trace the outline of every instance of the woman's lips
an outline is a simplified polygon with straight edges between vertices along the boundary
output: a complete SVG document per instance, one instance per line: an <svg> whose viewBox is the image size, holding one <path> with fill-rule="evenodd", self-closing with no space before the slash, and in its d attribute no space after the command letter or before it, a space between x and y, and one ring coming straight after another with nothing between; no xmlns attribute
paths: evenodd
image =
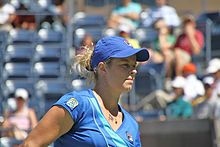
<svg viewBox="0 0 220 147"><path fill-rule="evenodd" d="M125 80L128 80L131 81L129 80L133 81L135 79L133 77L129 77Z"/></svg>

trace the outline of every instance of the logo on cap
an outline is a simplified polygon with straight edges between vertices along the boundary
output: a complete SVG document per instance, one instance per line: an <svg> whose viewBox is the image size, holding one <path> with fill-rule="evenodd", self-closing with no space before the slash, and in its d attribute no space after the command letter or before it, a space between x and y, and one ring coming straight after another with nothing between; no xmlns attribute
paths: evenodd
<svg viewBox="0 0 220 147"><path fill-rule="evenodd" d="M126 40L123 41L127 44L127 45L132 47L132 45Z"/></svg>

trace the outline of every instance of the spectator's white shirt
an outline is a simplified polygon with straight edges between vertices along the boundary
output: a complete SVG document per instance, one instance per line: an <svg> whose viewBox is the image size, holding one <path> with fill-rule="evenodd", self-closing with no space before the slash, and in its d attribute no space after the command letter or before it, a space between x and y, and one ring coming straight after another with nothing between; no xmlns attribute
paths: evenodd
<svg viewBox="0 0 220 147"><path fill-rule="evenodd" d="M154 21L158 19L159 18L163 18L168 26L172 26L176 27L180 25L180 20L177 14L175 9L172 7L167 5L163 5L165 6L150 8L152 9L146 9L147 16L146 17L145 19L144 17L143 24L144 26L148 27L154 23Z"/></svg>
<svg viewBox="0 0 220 147"><path fill-rule="evenodd" d="M9 4L5 4L4 6L0 8L0 24L4 24L7 23L8 19L9 19L9 15L14 13L15 12L15 8L11 5Z"/></svg>
<svg viewBox="0 0 220 147"><path fill-rule="evenodd" d="M190 74L192 75L188 75L185 79L187 80L185 80L184 93L184 100L191 102L192 100L198 96L201 96L205 94L205 90L203 84L200 80L197 79L196 75Z"/></svg>
<svg viewBox="0 0 220 147"><path fill-rule="evenodd" d="M216 114L215 115L216 111L216 102L215 104L212 100L211 102L208 98L208 100L206 100L203 102L195 106L193 110L193 117L201 119L209 118L213 118Z"/></svg>
<svg viewBox="0 0 220 147"><path fill-rule="evenodd" d="M200 105L200 109L199 111L201 112L199 112L195 110L194 112L197 116L199 118L208 118L205 116L212 116L219 120L220 120L220 98L218 94L220 94L220 80L219 80L217 81L216 81L211 98L204 103L205 104Z"/></svg>
<svg viewBox="0 0 220 147"><path fill-rule="evenodd" d="M220 79L216 81L214 85L215 85L213 90L211 100L215 102L217 101L217 99L220 99ZM219 105L220 105L220 104L219 103ZM219 116L220 116L220 115L219 114ZM219 101L220 101L220 100L219 100Z"/></svg>

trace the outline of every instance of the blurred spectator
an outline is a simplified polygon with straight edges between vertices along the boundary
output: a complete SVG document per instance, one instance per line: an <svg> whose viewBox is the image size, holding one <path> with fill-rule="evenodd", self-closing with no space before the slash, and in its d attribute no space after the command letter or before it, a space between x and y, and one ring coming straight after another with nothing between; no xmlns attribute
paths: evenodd
<svg viewBox="0 0 220 147"><path fill-rule="evenodd" d="M172 102L168 103L167 107L165 109L165 116L163 115L160 116L160 120L169 119L186 118L187 118L191 117L193 110L192 112L192 107L190 103L189 103L184 100L183 99L184 94L185 78L180 76L178 76L171 82L174 91L174 95L173 93L174 98Z"/></svg>
<svg viewBox="0 0 220 147"><path fill-rule="evenodd" d="M184 94L184 98L183 98L184 100L190 102L190 104L192 100L199 96L203 96L205 93L205 91L202 81L199 80L196 75L197 70L196 65L192 63L190 63L186 64L183 68L183 75L185 78Z"/></svg>
<svg viewBox="0 0 220 147"><path fill-rule="evenodd" d="M173 45L175 44L176 38L171 32L170 27L167 26L163 18L159 18L159 19L155 21L154 26L155 30L159 31L158 32L158 35L156 39L153 43L153 57L152 57L154 62L158 63L165 62L166 77L167 79L171 79L172 71L172 66L171 62L174 58L174 53L172 49Z"/></svg>
<svg viewBox="0 0 220 147"><path fill-rule="evenodd" d="M177 13L176 12L175 8L172 7L167 4L167 0L155 0L156 4L156 6L151 8L147 8L144 12L142 16L143 24L144 26L149 27L159 18L163 18L168 26L172 27L176 27L180 25L180 20Z"/></svg>
<svg viewBox="0 0 220 147"><path fill-rule="evenodd" d="M216 101L217 98L220 98L220 60L219 58L215 58L211 60L210 59L208 66L206 70L208 74L211 74L209 75L213 76L214 80L214 86L212 98L213 101ZM220 117L220 113L219 111L219 115Z"/></svg>
<svg viewBox="0 0 220 147"><path fill-rule="evenodd" d="M59 17L61 16L55 15L48 15L44 17L40 22L40 24L38 30L43 29L49 29L57 31L64 31L65 29L65 22Z"/></svg>
<svg viewBox="0 0 220 147"><path fill-rule="evenodd" d="M183 95L182 99L187 102L191 103L193 101L198 97L202 96L205 94L205 90L202 81L199 80L196 75L196 66L192 63L188 63L190 64L185 65L183 69L183 73L184 82L180 80L178 81L182 82L183 90L184 95ZM156 90L153 95L162 107L166 106L166 105L174 99L175 99L176 95L174 90L175 88L175 82L172 82L171 80L169 87L171 88L165 91L161 90ZM179 79L181 78L176 78Z"/></svg>
<svg viewBox="0 0 220 147"><path fill-rule="evenodd" d="M4 121L3 127L14 130L12 131L14 132L8 132L9 137L14 137L19 140L23 140L28 134L30 130L36 126L37 122L37 118L34 110L28 107L28 91L22 88L18 88L15 92L16 105L16 109L8 110L6 110L5 115L5 123ZM11 135L13 136L10 136Z"/></svg>
<svg viewBox="0 0 220 147"><path fill-rule="evenodd" d="M83 51L87 48L93 48L94 43L94 39L92 35L88 34L86 34L83 38L80 43L80 47L77 47L76 50L76 55L81 54L79 53L85 52Z"/></svg>
<svg viewBox="0 0 220 147"><path fill-rule="evenodd" d="M48 15L43 18L40 22L40 28L37 29L39 29L43 28L48 29L52 29L58 31L63 31L65 30L65 26L67 23L67 17L69 16L65 15L66 11L65 6L65 0L54 0L52 1L53 3L49 5L48 3L47 6L48 4L47 8L47 12L48 10L51 14L52 15Z"/></svg>
<svg viewBox="0 0 220 147"><path fill-rule="evenodd" d="M15 18L12 23L13 27L15 28L24 29L31 30L35 30L36 28L36 24L35 15L29 14L31 12L28 12L28 10L25 6L24 4L20 4L20 6L17 10L17 14L18 13L15 17ZM25 14L19 14L20 12L23 13L27 13Z"/></svg>
<svg viewBox="0 0 220 147"><path fill-rule="evenodd" d="M52 5L50 5L48 9L50 9L48 10L54 14L56 14L60 15L64 13L65 9L64 5L65 1L66 0L52 0Z"/></svg>
<svg viewBox="0 0 220 147"><path fill-rule="evenodd" d="M47 8L48 10L48 8L51 4L51 0L37 0L37 2L39 6L38 6L40 10L41 10L45 11Z"/></svg>
<svg viewBox="0 0 220 147"><path fill-rule="evenodd" d="M193 16L189 15L189 16L184 17L183 22L183 32L177 39L176 43L174 47L175 56L176 58L174 63L176 64L175 68L175 72L177 76L180 75L182 75L182 70L183 66L190 62L193 55L199 55L203 47L204 43L204 38L203 33L196 29L196 24L194 19Z"/></svg>
<svg viewBox="0 0 220 147"><path fill-rule="evenodd" d="M8 3L5 3L4 0L0 0L0 19L1 17L0 22L0 29L3 30L10 30L12 28L11 23L12 22L14 18L15 8L13 7L14 6Z"/></svg>
<svg viewBox="0 0 220 147"><path fill-rule="evenodd" d="M35 3L35 1L27 0L9 0L12 5L17 9L19 9L20 6L23 5L27 8L30 9L33 4Z"/></svg>
<svg viewBox="0 0 220 147"><path fill-rule="evenodd" d="M126 25L123 25L119 26L119 36L120 36L127 39L128 42L135 48L140 48L140 45L138 40L133 38L131 38L131 29Z"/></svg>
<svg viewBox="0 0 220 147"><path fill-rule="evenodd" d="M210 101L213 91L213 85L214 81L213 77L206 77L203 79L203 83L205 88L205 94L202 96L196 97L198 98L193 99L192 103L193 109L193 117L201 119L210 118L214 118L214 115L216 106L216 102Z"/></svg>
<svg viewBox="0 0 220 147"><path fill-rule="evenodd" d="M108 26L111 28L116 29L121 25L126 25L131 29L133 30L137 28L139 24L139 15L142 9L140 4L133 2L130 0L121 0L121 4L113 9L110 17L108 21Z"/></svg>

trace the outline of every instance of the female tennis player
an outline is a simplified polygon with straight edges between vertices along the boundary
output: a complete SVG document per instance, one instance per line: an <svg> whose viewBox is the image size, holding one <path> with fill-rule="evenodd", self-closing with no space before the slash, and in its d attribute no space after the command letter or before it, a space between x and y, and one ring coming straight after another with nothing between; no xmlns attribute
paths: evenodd
<svg viewBox="0 0 220 147"><path fill-rule="evenodd" d="M74 91L66 94L59 99L51 108L23 142L22 147L45 147L54 142L55 147L103 147L137 147L141 146L138 124L132 116L122 108L120 104L118 104L121 93L131 90L135 75L137 73L136 68L137 62L147 61L149 57L148 49L135 49L123 38L115 36L105 37L99 40L94 48L95 49L88 49L80 55L78 55L78 62L84 70L82 70L86 76L91 78L91 74L94 79L95 85L93 89L91 89L80 91Z"/></svg>

